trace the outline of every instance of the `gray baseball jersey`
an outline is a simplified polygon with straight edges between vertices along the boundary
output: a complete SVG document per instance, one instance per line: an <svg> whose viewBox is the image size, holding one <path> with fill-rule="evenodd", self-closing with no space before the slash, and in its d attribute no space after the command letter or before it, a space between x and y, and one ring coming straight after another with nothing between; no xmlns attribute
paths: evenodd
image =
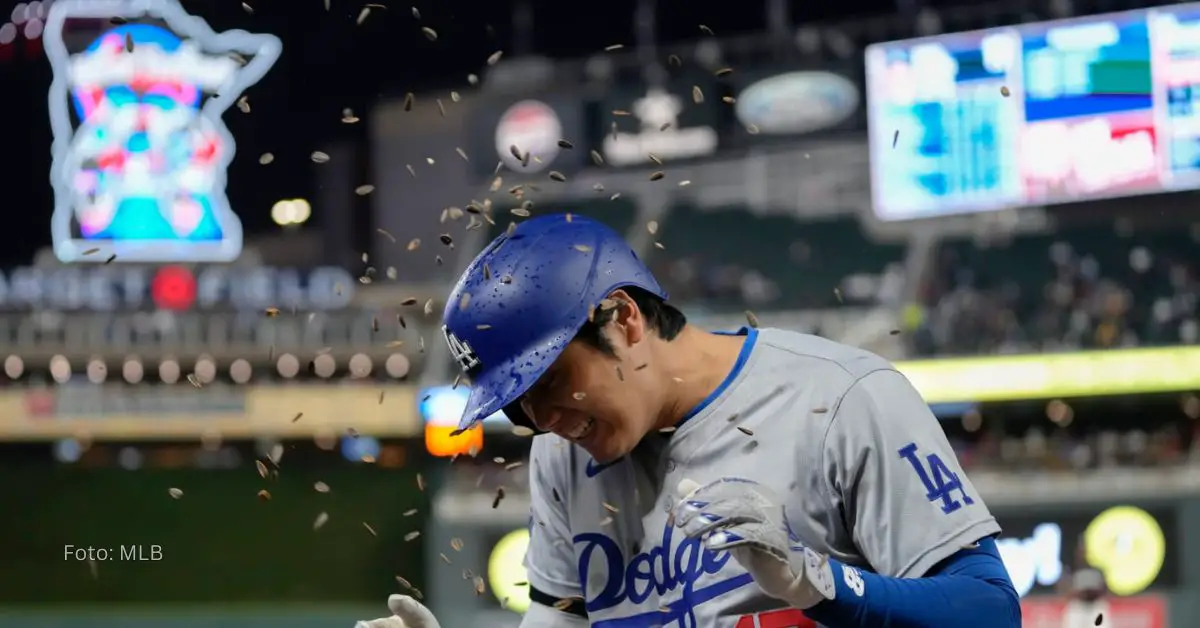
<svg viewBox="0 0 1200 628"><path fill-rule="evenodd" d="M531 540L526 559L529 584L554 597L584 599L591 627L634 628L657 626L736 628L783 628L813 625L798 612L765 595L726 552L715 553L684 537L668 521L669 511L679 498L674 489L684 477L703 483L727 476L747 478L769 487L782 499L794 531L812 548L846 563L889 576L918 577L966 545L999 532L999 526L961 469L940 425L917 391L889 362L872 353L817 337L780 330L750 330L737 367L719 389L671 433L651 435L628 456L608 465L598 466L582 449L552 434L534 437L531 454Z"/></svg>

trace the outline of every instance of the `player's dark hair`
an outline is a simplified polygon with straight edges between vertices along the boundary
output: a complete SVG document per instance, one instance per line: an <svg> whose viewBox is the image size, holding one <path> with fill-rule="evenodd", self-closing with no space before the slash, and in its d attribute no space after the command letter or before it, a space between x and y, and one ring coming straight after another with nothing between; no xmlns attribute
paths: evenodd
<svg viewBox="0 0 1200 628"><path fill-rule="evenodd" d="M677 337L687 323L686 317L681 311L650 292L636 287L627 287L622 289L628 294L647 322L647 327L656 332L659 337L666 341L670 341ZM615 358L615 349L602 333L602 328L616 318L617 308L603 305L598 306L590 320L586 322L576 335L575 339L583 342Z"/></svg>

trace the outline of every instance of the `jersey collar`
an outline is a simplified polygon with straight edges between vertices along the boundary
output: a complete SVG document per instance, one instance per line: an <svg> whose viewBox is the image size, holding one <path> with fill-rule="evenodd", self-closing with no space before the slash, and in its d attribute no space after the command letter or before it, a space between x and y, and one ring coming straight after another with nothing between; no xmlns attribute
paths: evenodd
<svg viewBox="0 0 1200 628"><path fill-rule="evenodd" d="M724 331L712 332L721 335L743 335L745 339L734 366L719 385L674 425L676 430L706 409L723 394L738 377L748 361L758 338L758 329L749 327L743 327L736 331ZM624 459L622 457L607 463L599 464L594 460L588 460L586 467L586 476L591 478Z"/></svg>

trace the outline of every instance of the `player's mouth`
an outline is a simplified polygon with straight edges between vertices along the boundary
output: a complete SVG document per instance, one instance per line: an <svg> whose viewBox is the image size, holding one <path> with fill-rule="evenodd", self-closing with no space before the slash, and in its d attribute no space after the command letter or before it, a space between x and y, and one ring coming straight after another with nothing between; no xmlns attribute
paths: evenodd
<svg viewBox="0 0 1200 628"><path fill-rule="evenodd" d="M570 439L576 442L580 442L587 438L593 431L595 426L595 419L590 416L587 420L577 424L570 430L566 432L566 436Z"/></svg>

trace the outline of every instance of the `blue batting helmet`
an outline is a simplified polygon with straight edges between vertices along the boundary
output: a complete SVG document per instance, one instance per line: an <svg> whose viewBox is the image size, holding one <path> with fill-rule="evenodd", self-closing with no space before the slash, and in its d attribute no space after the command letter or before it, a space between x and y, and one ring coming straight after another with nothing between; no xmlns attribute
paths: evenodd
<svg viewBox="0 0 1200 628"><path fill-rule="evenodd" d="M517 402L558 357L604 299L618 288L637 287L666 300L666 294L620 234L596 221L568 214L555 214L526 220L491 242L469 265L449 296L443 316L443 331L452 355L469 379L472 389L458 429L466 429L502 409L513 423L534 427Z"/></svg>

